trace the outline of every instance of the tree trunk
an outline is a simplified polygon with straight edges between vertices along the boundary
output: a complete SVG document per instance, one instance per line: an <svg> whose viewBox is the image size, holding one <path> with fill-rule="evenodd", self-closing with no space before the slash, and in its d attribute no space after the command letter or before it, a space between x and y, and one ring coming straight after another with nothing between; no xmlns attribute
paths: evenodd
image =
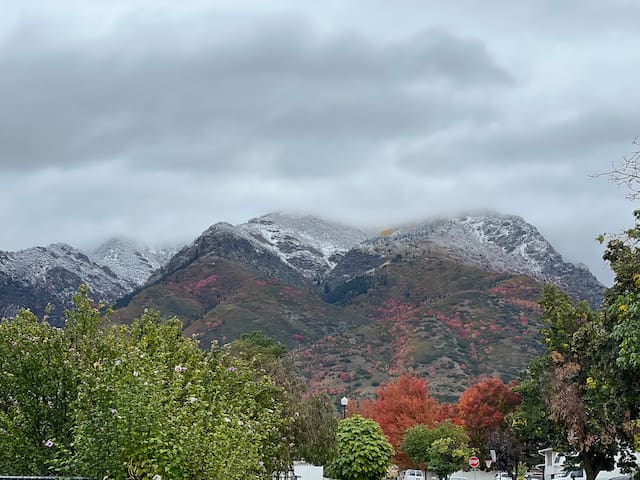
<svg viewBox="0 0 640 480"><path fill-rule="evenodd" d="M592 463L588 458L586 455L584 459L583 457L582 466L583 468L586 476L586 480L595 480L599 472L599 469L596 469Z"/></svg>

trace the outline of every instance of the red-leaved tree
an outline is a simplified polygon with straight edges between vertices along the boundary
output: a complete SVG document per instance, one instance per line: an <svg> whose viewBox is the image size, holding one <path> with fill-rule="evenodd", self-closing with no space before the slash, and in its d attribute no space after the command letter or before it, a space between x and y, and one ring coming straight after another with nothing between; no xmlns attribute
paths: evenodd
<svg viewBox="0 0 640 480"><path fill-rule="evenodd" d="M422 424L433 427L439 410L439 404L437 400L429 396L428 389L428 382L424 379L409 375L403 375L388 384L382 385L377 389L377 398L373 401L366 401L361 404L360 409L361 414L370 417L380 424L385 434L394 448L398 452L404 435L408 428L418 424ZM401 465L406 465L407 461L402 454L396 455L395 462Z"/></svg>
<svg viewBox="0 0 640 480"><path fill-rule="evenodd" d="M462 425L462 420L459 418L458 405L457 403L442 403L436 416L435 421L439 423L447 420L453 423L453 424Z"/></svg>
<svg viewBox="0 0 640 480"><path fill-rule="evenodd" d="M499 378L487 378L481 380L466 390L458 400L458 415L470 439L471 446L478 448L481 452L486 452L487 441L492 431L507 427L502 423L505 416L514 411L521 401L521 396L511 390L510 385L505 385Z"/></svg>

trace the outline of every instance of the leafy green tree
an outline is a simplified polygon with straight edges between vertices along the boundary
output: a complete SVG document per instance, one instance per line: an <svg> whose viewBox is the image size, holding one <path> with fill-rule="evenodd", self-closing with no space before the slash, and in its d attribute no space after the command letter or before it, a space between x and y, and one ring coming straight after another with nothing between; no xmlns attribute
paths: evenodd
<svg viewBox="0 0 640 480"><path fill-rule="evenodd" d="M290 470L294 459L294 450L296 438L295 425L295 419L300 417L298 405L306 388L299 378L295 375L285 356L286 348L280 343L258 331L242 334L240 338L223 347L224 352L228 355L229 361L242 362L247 364L253 372L256 382L267 376L277 387L277 391L273 392L273 397L277 404L282 406L282 421L277 430L272 432L274 440L271 450L265 463L266 469L270 472L286 472Z"/></svg>
<svg viewBox="0 0 640 480"><path fill-rule="evenodd" d="M631 373L636 373L640 372L640 320L640 210L634 211L635 226L627 231L624 236L610 239L603 258L610 262L611 267L615 274L614 286L606 292L604 317L605 323L610 332L616 347L614 351L617 366L623 371Z"/></svg>
<svg viewBox="0 0 640 480"><path fill-rule="evenodd" d="M114 328L100 338L117 348L101 350L109 353L95 360L90 369L83 371L75 411L74 446L69 449L63 471L98 478L151 478L156 475L166 478L219 478L240 479L249 474L262 475L269 469L268 462L280 444L279 431L282 422L281 407L275 400L278 390L267 377L258 380L251 369L238 362L230 366L221 351L202 352L194 340L187 339L181 334L182 326L176 319L165 321L152 311L137 319L130 328Z"/></svg>
<svg viewBox="0 0 640 480"><path fill-rule="evenodd" d="M636 465L631 453L638 445L638 433L640 429L640 384L637 380L640 375L640 277L640 211L634 211L635 226L621 235L608 236L607 247L603 258L609 262L615 275L614 286L605 292L604 306L600 312L593 312L584 304L574 305L566 295L552 288L546 288L542 304L544 311L546 353L532 361L526 375L518 388L525 400L512 418L514 429L522 439L526 436L537 439L538 446L546 437L548 445L567 452L577 453L575 460L583 465L589 479L594 478L600 470L611 468L617 455L619 466L626 468ZM528 449L532 450L537 445L529 441ZM597 240L604 242L606 237L602 234ZM637 156L631 161L637 168Z"/></svg>
<svg viewBox="0 0 640 480"><path fill-rule="evenodd" d="M337 420L335 408L328 395L321 393L309 393L305 381L294 372L289 359L285 356L287 352L284 346L260 332L246 333L225 347L232 356L248 361L256 373L265 372L282 390L277 394L284 411L284 415L289 421L283 423L280 437L288 440L280 443L281 452L277 457L282 460L281 464L273 467L279 471L288 471L294 459L303 460L318 465L329 464L335 454L336 444L335 436Z"/></svg>
<svg viewBox="0 0 640 480"><path fill-rule="evenodd" d="M243 358L247 360L253 359L261 362L265 364L271 364L283 358L287 352L286 347L272 338L265 336L261 331L253 331L241 334L240 338L230 343L228 347L232 354Z"/></svg>
<svg viewBox="0 0 640 480"><path fill-rule="evenodd" d="M340 480L378 480L384 476L391 464L391 458L394 453L393 448L385 436L379 424L372 420L358 415L353 415L339 422L336 433L337 443L337 455L330 467L331 475Z"/></svg>
<svg viewBox="0 0 640 480"><path fill-rule="evenodd" d="M534 465L540 463L540 456L539 451L552 445L562 445L562 432L551 419L551 414L546 404L544 379L541 373L544 369L544 357L533 358L527 370L513 390L521 395L522 401L515 411L507 417L507 421L511 426L511 430L521 446L522 459L525 464ZM495 449L493 442L490 448Z"/></svg>
<svg viewBox="0 0 640 480"><path fill-rule="evenodd" d="M602 352L601 370L606 377L607 394L617 400L610 408L615 408L616 416L627 421L619 422L619 435L624 454L634 447L634 434L637 449L640 439L640 384L637 380L640 376L640 210L634 211L635 225L622 235L610 237L603 258L609 262L615 275L614 285L605 292L605 298L603 310L603 327L607 334L607 342ZM628 455L623 455L623 464L634 466L633 459Z"/></svg>
<svg viewBox="0 0 640 480"><path fill-rule="evenodd" d="M403 438L401 448L413 462L421 468L433 472L440 478L446 478L452 473L463 468L471 454L469 447L469 438L463 427L456 425L449 421L438 423L434 428L430 429L425 425L417 425L408 429Z"/></svg>
<svg viewBox="0 0 640 480"><path fill-rule="evenodd" d="M293 414L294 451L293 455L297 459L301 459L316 465L328 465L336 455L336 438L337 418L335 406L328 395L324 393L311 394L300 397L297 407L297 415Z"/></svg>
<svg viewBox="0 0 640 480"><path fill-rule="evenodd" d="M68 405L73 397L74 373L65 355L66 345L64 332L38 320L31 312L22 309L14 319L1 321L0 326L0 474L47 475L52 473L52 463L61 445L70 443L71 434L71 418Z"/></svg>
<svg viewBox="0 0 640 480"><path fill-rule="evenodd" d="M400 448L415 465L422 470L426 469L428 458L427 452L434 439L433 431L426 425L422 424L418 424L408 429L402 439Z"/></svg>
<svg viewBox="0 0 640 480"><path fill-rule="evenodd" d="M454 424L449 421L445 421L437 425L432 431L432 440L431 444L427 449L427 469L435 474L441 479L447 478L451 474L458 470L462 469L465 465L472 452L468 447L469 439L463 427Z"/></svg>
<svg viewBox="0 0 640 480"><path fill-rule="evenodd" d="M542 330L547 351L538 359L531 363L526 384L534 398L544 400L540 407L546 410L544 415L536 417L538 422L543 418L552 422L552 426L544 428L554 434L548 439L554 442L553 447L568 454L575 453L575 461L581 464L587 474L587 480L593 480L600 471L611 469L614 465L614 456L622 449L620 425L626 420L618 415L617 399L611 395L611 386L604 367L606 360L602 354L609 342L609 336L603 325L601 315L591 310L585 302L574 305L567 294L549 285L544 291L542 302L543 311L542 320L546 327Z"/></svg>
<svg viewBox="0 0 640 480"><path fill-rule="evenodd" d="M201 350L195 341L185 338L179 320L162 320L156 312L146 312L130 326L106 326L99 306L95 307L85 287L74 298L74 308L68 313L65 331L55 328L24 311L13 319L0 323L0 464L3 473L40 475L61 474L83 475L93 478L131 479L170 478L267 478L283 461L282 432L291 422L282 402L283 390L263 371L254 369L250 363L217 347L207 351Z"/></svg>

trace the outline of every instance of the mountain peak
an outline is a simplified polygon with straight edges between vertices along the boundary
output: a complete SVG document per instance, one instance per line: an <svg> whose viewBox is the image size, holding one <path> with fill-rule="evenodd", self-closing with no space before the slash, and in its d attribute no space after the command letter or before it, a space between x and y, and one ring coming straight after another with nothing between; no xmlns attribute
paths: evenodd
<svg viewBox="0 0 640 480"><path fill-rule="evenodd" d="M94 298L108 302L113 301L128 292L132 286L127 282L122 280L110 269L91 260L82 251L63 243L57 243L44 247L35 247L15 252L1 252L0 257L0 297L3 301L0 305L0 316L14 316L20 308L30 308L36 315L43 316L47 306L51 304L50 320L57 325L62 325L64 321L64 309L71 307L71 298L82 282L88 286Z"/></svg>
<svg viewBox="0 0 640 480"><path fill-rule="evenodd" d="M436 245L443 250L469 264L489 270L526 275L541 281L555 284L571 292L576 299L586 300L594 307L599 306L602 300L603 285L585 268L564 261L562 257L534 226L525 221L522 217L489 212L483 214L465 215L428 221L418 225L397 229L389 237L400 243L405 243L422 239Z"/></svg>
<svg viewBox="0 0 640 480"><path fill-rule="evenodd" d="M309 279L315 279L323 275L334 266L336 257L343 254L366 239L368 235L359 229L310 215L295 214L276 212L252 219L238 227L276 252L283 261Z"/></svg>
<svg viewBox="0 0 640 480"><path fill-rule="evenodd" d="M176 252L176 248L160 249L152 249L143 245L137 241L121 237L113 237L89 252L89 257L96 263L107 267L121 278L131 283L131 288L142 285L150 276L156 270L166 263L169 259Z"/></svg>
<svg viewBox="0 0 640 480"><path fill-rule="evenodd" d="M249 220L245 225L274 225L283 230L287 230L304 237L309 241L321 247L326 246L325 253L330 256L338 250L348 250L368 237L367 233L357 228L309 214L300 214L280 212L274 212Z"/></svg>

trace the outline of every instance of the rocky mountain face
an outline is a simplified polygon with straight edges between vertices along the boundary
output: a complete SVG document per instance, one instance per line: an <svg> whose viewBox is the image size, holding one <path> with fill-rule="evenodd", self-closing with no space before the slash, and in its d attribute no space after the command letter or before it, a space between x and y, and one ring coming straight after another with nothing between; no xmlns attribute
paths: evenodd
<svg viewBox="0 0 640 480"><path fill-rule="evenodd" d="M0 317L14 316L20 307L28 307L39 316L48 315L49 322L61 326L72 295L81 283L87 284L94 298L116 305L114 320L128 322L150 307L182 320L187 334L199 337L203 345L230 341L248 331L259 330L288 346L294 366L307 377L314 387L334 394L367 395L392 376L409 372L428 377L432 393L444 400L453 399L478 375L496 375L506 381L515 378L540 349L540 310L537 303L544 281L553 283L596 307L602 300L603 287L586 268L567 263L533 226L518 217L494 214L448 218L385 230L373 238L361 230L308 216L275 213L256 218L240 225L217 223L180 251L150 249L125 240L113 239L86 254L64 243L14 252L0 252Z"/></svg>
<svg viewBox="0 0 640 480"><path fill-rule="evenodd" d="M151 276L148 283L153 284L182 269L187 267L194 262L204 257L221 258L244 264L269 277L278 279L286 284L295 285L301 282L300 274L289 264L283 260L276 250L238 227L225 223L219 223L210 227L198 237L195 241L178 252L166 265Z"/></svg>
<svg viewBox="0 0 640 480"><path fill-rule="evenodd" d="M144 283L151 273L167 261L172 251L153 251L128 241L112 239L91 252L85 253L67 244L53 244L46 247L37 247L15 252L0 252L0 318L13 316L22 308L28 308L41 318L46 314L50 322L58 327L64 324L64 311L71 306L71 298L81 284L87 284L94 299L110 304Z"/></svg>
<svg viewBox="0 0 640 480"><path fill-rule="evenodd" d="M546 283L552 283L567 291L577 300L586 300L595 308L601 303L604 286L584 266L566 262L536 228L517 216L493 214L447 218L386 230L383 235L372 237L361 230L309 216L274 213L255 218L246 223L235 226L223 223L213 225L150 278L150 282L187 265L204 254L213 254L254 265L274 277L293 284L300 283L300 276L312 281L334 285L346 282L382 265L387 257L408 251L428 248L455 260L490 271L525 275Z"/></svg>
<svg viewBox="0 0 640 480"><path fill-rule="evenodd" d="M519 217L497 215L467 216L387 230L374 239L359 230L306 216L270 214L236 226L216 223L151 276L144 286L120 301L115 320L130 321L147 308L156 308L166 315L176 315L184 322L186 334L198 336L205 345L213 341L226 342L247 331L260 330L287 345L298 369L304 373L315 387L334 393L366 394L393 375L409 372L428 376L433 393L444 399L454 398L477 375L496 375L510 381L542 347L538 338L540 310L537 304L543 282L556 283L577 298L598 305L604 288L586 269L567 263L535 229Z"/></svg>
<svg viewBox="0 0 640 480"><path fill-rule="evenodd" d="M554 284L568 292L577 300L585 300L595 309L601 304L604 287L585 266L565 262L562 257L539 232L536 228L519 217L511 215L487 214L486 215L468 216L436 220L408 227L399 228L386 237L370 240L369 244L376 251L393 248L397 250L411 248L426 241L437 247L448 256L489 271L510 273L526 275L542 282Z"/></svg>
<svg viewBox="0 0 640 480"><path fill-rule="evenodd" d="M252 219L248 223L240 225L240 229L246 232L261 243L274 251L283 261L308 279L313 280L319 280L328 272L335 268L341 257L354 247L368 238L368 234L358 229L327 221L311 216L291 215L276 213Z"/></svg>
<svg viewBox="0 0 640 480"><path fill-rule="evenodd" d="M169 248L153 249L132 240L117 238L112 238L96 248L88 252L87 256L96 264L107 267L121 279L129 284L128 289L130 290L143 284L148 280L152 273L166 264L177 252L178 248Z"/></svg>
<svg viewBox="0 0 640 480"><path fill-rule="evenodd" d="M64 310L70 306L71 297L82 283L86 284L95 298L111 301L126 293L130 286L108 268L94 263L82 252L66 244L54 244L47 247L37 247L15 252L0 252L0 316L7 317L15 315L21 307L29 308L40 317L44 315L46 307L50 305L48 317L54 325L61 326L64 322Z"/></svg>
<svg viewBox="0 0 640 480"><path fill-rule="evenodd" d="M367 239L367 234L357 229L309 216L274 213L252 219L247 223L236 226L225 223L219 223L212 226L204 232L191 244L185 247L172 258L165 267L154 274L150 279L151 283L189 264L204 255L216 255L227 259L246 263L265 273L286 283L295 285L301 282L301 278L317 281L334 268L341 257L353 247Z"/></svg>

